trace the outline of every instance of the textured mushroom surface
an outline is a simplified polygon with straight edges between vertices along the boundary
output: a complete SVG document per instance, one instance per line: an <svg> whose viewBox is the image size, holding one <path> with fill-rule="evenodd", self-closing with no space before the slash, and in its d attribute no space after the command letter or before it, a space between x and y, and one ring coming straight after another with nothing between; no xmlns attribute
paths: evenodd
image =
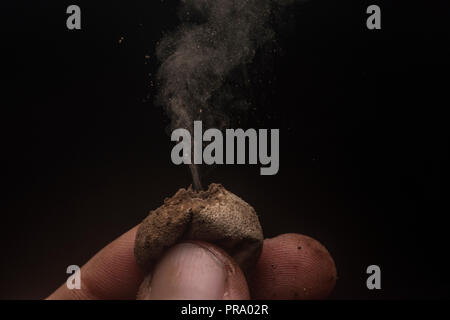
<svg viewBox="0 0 450 320"><path fill-rule="evenodd" d="M207 191L195 192L192 188L179 190L173 197L167 198L162 206L155 210L151 211L148 217L144 219L137 232L134 251L137 263L144 270L149 270L155 261L159 259L166 250L179 242L186 240L199 240L209 242L217 245L226 251L240 266L245 272L255 264L262 250L263 238L262 229L255 210L243 200L218 184L211 184Z"/></svg>

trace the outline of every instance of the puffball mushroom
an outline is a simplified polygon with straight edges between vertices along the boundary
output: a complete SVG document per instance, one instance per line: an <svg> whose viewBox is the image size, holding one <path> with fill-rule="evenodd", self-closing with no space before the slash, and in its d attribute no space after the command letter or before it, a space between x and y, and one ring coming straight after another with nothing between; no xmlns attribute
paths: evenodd
<svg viewBox="0 0 450 320"><path fill-rule="evenodd" d="M227 252L239 265L245 273L255 265L261 253L263 242L263 232L255 210L243 200L227 190L221 184L211 184L207 191L195 191L191 188L179 190L173 197L165 199L164 204L152 212L144 219L137 232L134 251L137 263L145 271L150 272L151 268L166 250L179 242L187 240L198 240L216 244Z"/></svg>

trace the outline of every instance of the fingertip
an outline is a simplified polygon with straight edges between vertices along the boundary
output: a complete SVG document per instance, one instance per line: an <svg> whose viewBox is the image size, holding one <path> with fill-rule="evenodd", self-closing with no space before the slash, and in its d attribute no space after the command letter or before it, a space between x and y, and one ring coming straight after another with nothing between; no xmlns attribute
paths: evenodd
<svg viewBox="0 0 450 320"><path fill-rule="evenodd" d="M239 267L229 255L218 247L209 243L198 241L188 241L176 245L168 250L164 255L156 264L151 273L146 276L138 292L138 300L242 300L249 299L249 292L245 277Z"/></svg>
<svg viewBox="0 0 450 320"><path fill-rule="evenodd" d="M330 294L335 285L337 277L336 267L334 261L326 248L316 240L304 235L296 234L284 234L274 238L265 240L261 256L250 278L249 282L252 299L302 299L324 299Z"/></svg>
<svg viewBox="0 0 450 320"><path fill-rule="evenodd" d="M221 260L225 267L227 275L227 290L224 296L224 300L246 300L250 299L250 295L248 286L246 278L243 272L239 266L232 257L227 254L224 250L217 246L203 242L199 242L203 245L209 250L220 260Z"/></svg>

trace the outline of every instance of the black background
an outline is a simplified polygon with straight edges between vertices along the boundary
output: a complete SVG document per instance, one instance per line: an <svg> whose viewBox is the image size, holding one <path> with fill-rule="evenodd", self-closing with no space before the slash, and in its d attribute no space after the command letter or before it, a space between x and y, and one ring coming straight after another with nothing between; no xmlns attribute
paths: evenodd
<svg viewBox="0 0 450 320"><path fill-rule="evenodd" d="M448 298L447 250L448 236L445 221L449 210L444 194L448 173L448 136L446 110L449 106L450 8L446 1L361 1L357 4L348 1L314 0L293 7L286 13L278 32L277 54L270 56L261 52L249 68L254 87L249 96L256 108L245 118L236 122L240 127L281 128L280 173L273 177L259 176L259 166L220 166L206 170L204 182L219 182L254 206L259 215L267 237L289 232L303 233L316 238L328 248L336 262L339 278L332 298ZM1 102L1 146L3 195L0 232L1 254L0 299L44 298L66 280L66 266L73 264L81 265L106 244L136 224L179 188L191 184L187 168L174 166L170 160L171 143L167 133L168 120L161 109L152 104L157 90L151 83L158 66L153 49L163 34L177 26L176 0L158 1L19 1L1 4L1 62L3 79ZM368 291L365 285L366 267L372 264L380 265L382 272L382 291ZM82 8L82 31L69 31L66 27L66 7L76 3ZM365 27L368 4L379 4L382 9L382 30L370 31Z"/></svg>

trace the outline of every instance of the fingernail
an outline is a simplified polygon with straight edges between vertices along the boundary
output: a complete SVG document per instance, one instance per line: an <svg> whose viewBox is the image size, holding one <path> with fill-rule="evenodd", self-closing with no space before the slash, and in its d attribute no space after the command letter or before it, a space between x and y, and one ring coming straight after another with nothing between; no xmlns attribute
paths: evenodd
<svg viewBox="0 0 450 320"><path fill-rule="evenodd" d="M149 299L162 300L219 300L223 299L225 293L227 276L223 263L216 258L212 252L198 245L191 243L184 243L176 246L169 250L166 254L156 266L154 270L150 286Z"/></svg>

